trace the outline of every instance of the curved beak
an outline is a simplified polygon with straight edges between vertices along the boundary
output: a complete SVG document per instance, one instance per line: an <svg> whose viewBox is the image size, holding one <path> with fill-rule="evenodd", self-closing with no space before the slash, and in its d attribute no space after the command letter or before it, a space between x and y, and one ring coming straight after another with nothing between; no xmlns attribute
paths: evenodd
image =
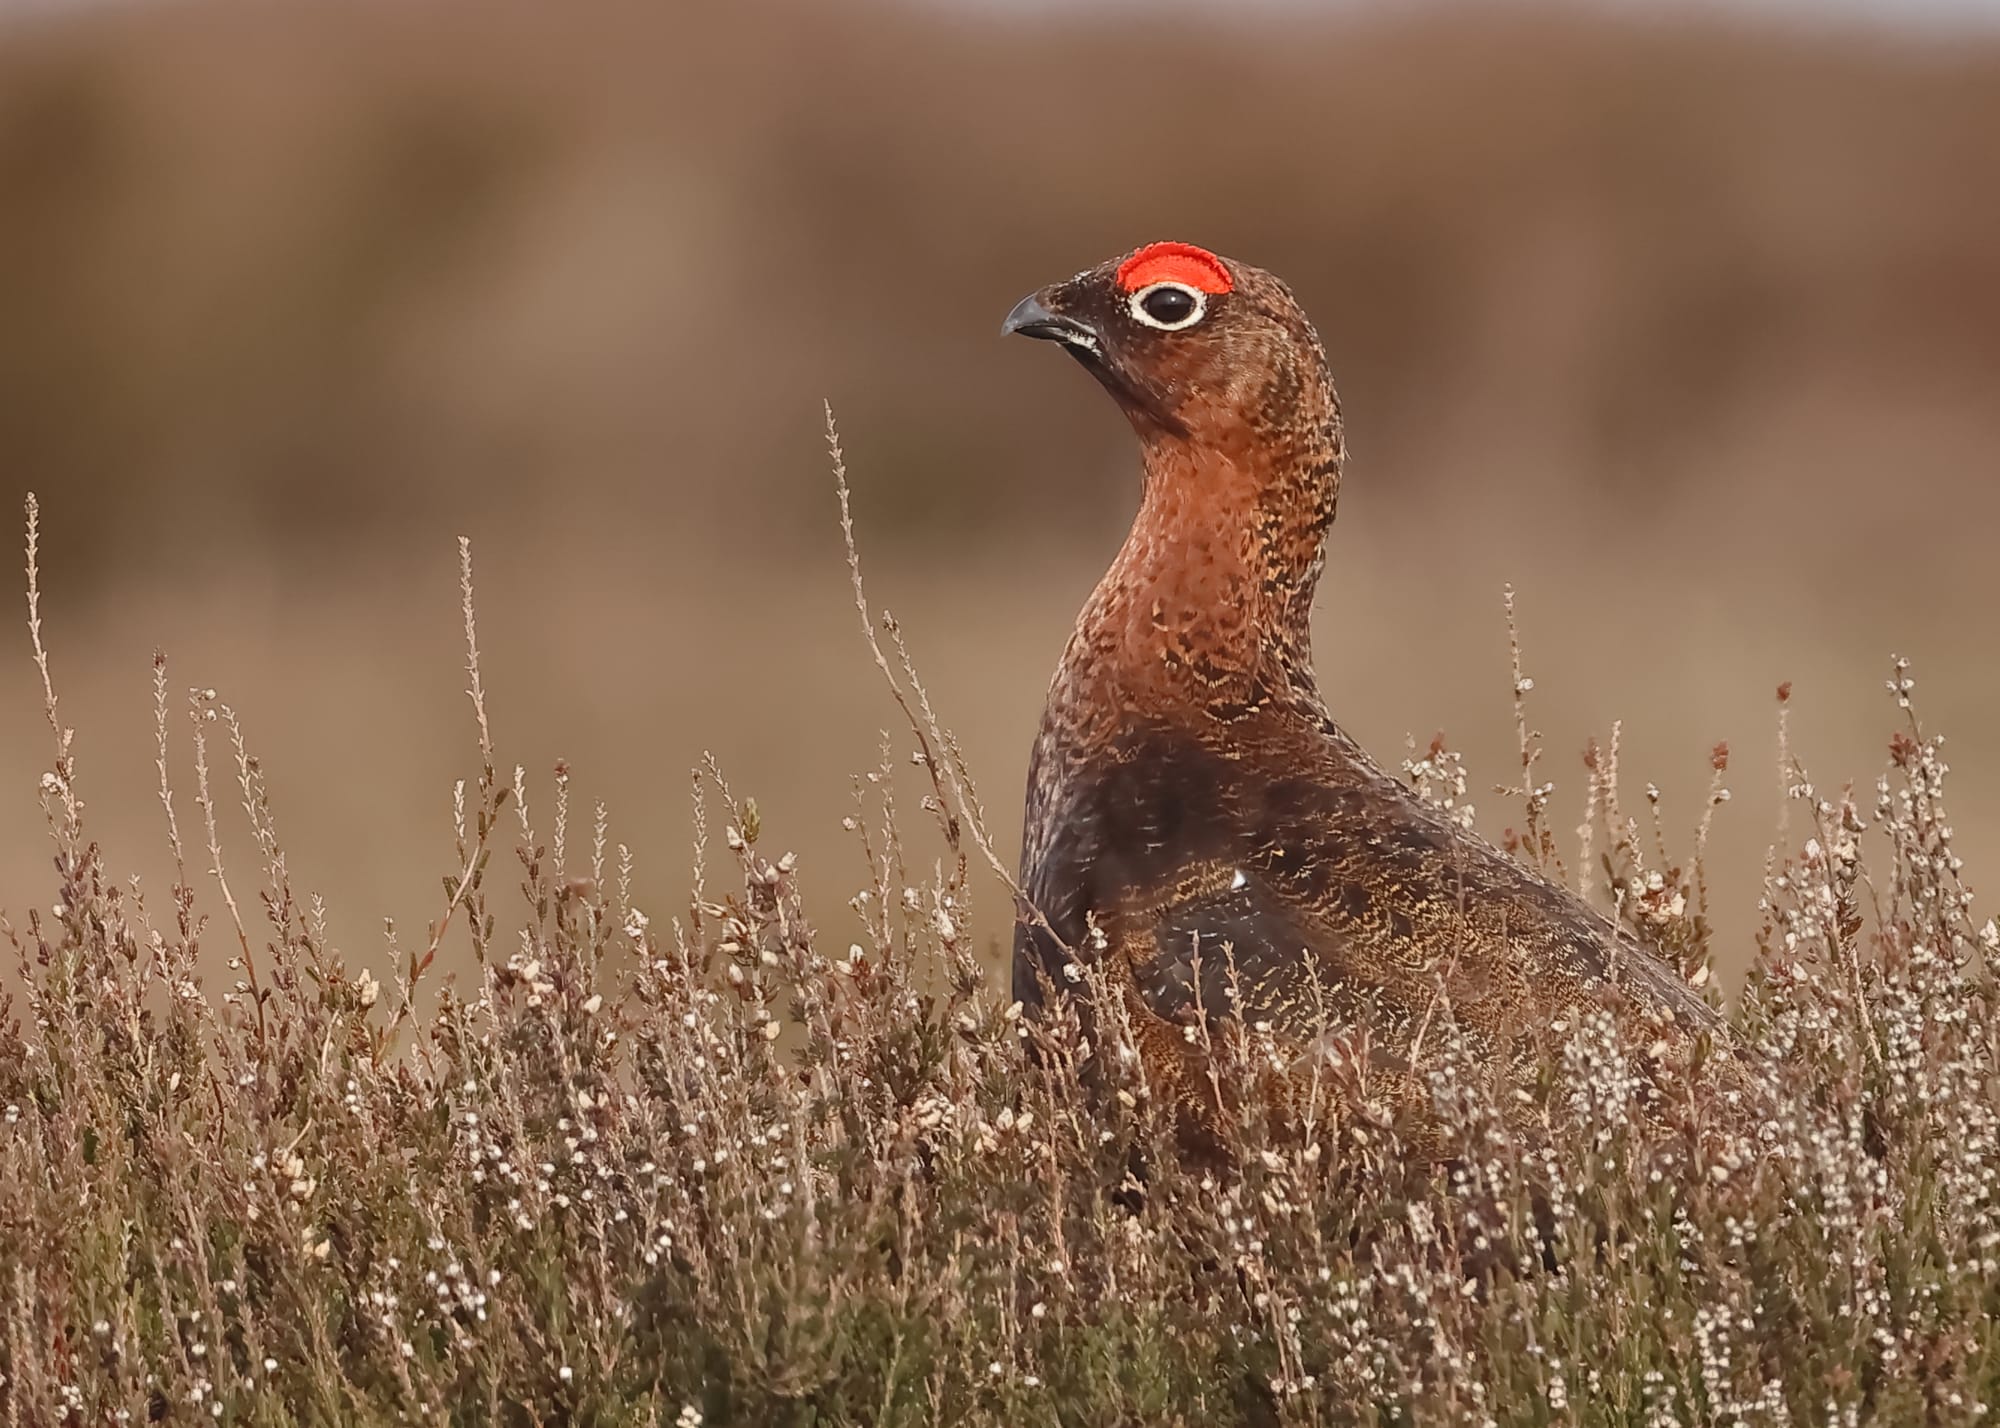
<svg viewBox="0 0 2000 1428"><path fill-rule="evenodd" d="M1098 333L1089 325L1077 319L1051 311L1041 300L1040 294L1031 294L1015 305L1004 321L1001 330L1002 336L1016 334L1038 339L1058 341L1075 351L1094 356L1101 355L1102 348Z"/></svg>

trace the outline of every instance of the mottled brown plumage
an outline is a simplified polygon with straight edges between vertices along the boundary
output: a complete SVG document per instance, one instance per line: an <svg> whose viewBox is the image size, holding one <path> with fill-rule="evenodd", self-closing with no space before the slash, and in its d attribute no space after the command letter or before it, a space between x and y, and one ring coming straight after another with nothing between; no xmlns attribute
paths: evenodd
<svg viewBox="0 0 2000 1428"><path fill-rule="evenodd" d="M1691 1030L1714 1027L1716 1015L1679 975L1587 904L1457 824L1380 768L1330 717L1312 674L1308 621L1344 463L1341 417L1319 338L1284 284L1267 272L1180 245L1154 245L1044 289L1015 308L1004 330L1060 341L1109 391L1140 436L1144 489L1132 530L1083 610L1055 675L1029 769L1023 860L1023 889L1048 926L1025 918L1015 942L1015 996L1036 1008L1070 955L1105 958L1131 1009L1150 1069L1200 1115L1213 1115L1198 1054L1184 1028L1199 1015L1269 1022L1304 1067L1339 1049L1318 1044L1325 1018L1365 1028L1375 1087L1387 1100L1419 1113L1424 1095L1407 1062L1420 1027L1454 1024L1499 1074L1524 1073L1565 1016L1607 1002L1660 1065L1684 1064Z"/></svg>

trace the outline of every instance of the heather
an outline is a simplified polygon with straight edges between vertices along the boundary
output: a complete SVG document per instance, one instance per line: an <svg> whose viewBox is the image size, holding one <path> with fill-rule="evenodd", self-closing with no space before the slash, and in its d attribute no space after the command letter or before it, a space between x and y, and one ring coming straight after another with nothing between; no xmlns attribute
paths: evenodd
<svg viewBox="0 0 2000 1428"><path fill-rule="evenodd" d="M1754 1115L1649 1084L1608 1014L1553 1028L1537 1084L1504 1085L1465 1057L1445 1008L1421 1049L1450 1164L1409 1156L1361 1078L1314 1093L1302 1119L1276 1120L1255 1091L1281 1058L1258 1026L1207 1029L1231 1139L1191 1156L1147 1083L1123 1001L1081 948L1061 1012L1034 1023L1011 1000L995 949L970 940L974 902L1011 896L975 780L919 679L901 625L852 588L893 723L874 767L855 779L848 828L865 871L840 934L807 920L803 891L816 876L757 813L753 770L694 771L695 851L681 901L642 907L613 808L572 804L569 771L515 768L482 677L469 545L460 549L472 775L455 787L452 856L428 927L388 929L387 950L335 946L307 870L290 865L253 739L223 691L181 688L164 656L153 669L161 825L177 872L167 889L128 880L90 840L90 759L68 733L42 628L34 507L29 508L29 628L51 745L38 796L55 855L50 886L6 890L14 973L0 1030L0 1406L9 1422L673 1424L1974 1423L2000 1393L2000 1144L1988 921L1979 922L1952 841L1941 739L1918 720L1907 663L1890 667L1887 762L1871 785L1824 788L1791 760L1777 707L1788 813L1766 868L1751 968L1731 1013L1770 1096ZM1705 832L1728 802L1726 749L1690 846L1673 848L1655 794L1630 794L1615 737L1558 776L1532 734L1515 644L1517 853L1580 885L1713 990ZM1405 762L1419 788L1458 807L1477 785L1442 741ZM1531 1136L1507 1110L1522 1095L1541 1107ZM176 786L175 751L192 750L193 787ZM469 974L444 975L444 948L464 950ZM250 834L225 838L235 804Z"/></svg>
<svg viewBox="0 0 2000 1428"><path fill-rule="evenodd" d="M1623 716L1626 765L1661 786L1683 852L1719 738L1739 751L1710 881L1731 926L1722 975L1738 973L1778 795L1768 703L1778 680L1797 682L1797 747L1832 782L1871 771L1887 731L1868 697L1890 650L1916 660L1928 717L1952 736L1960 849L1979 868L2000 854L2000 666L1982 659L1982 563L1999 516L2000 186L1988 183L2000 52L1979 32L1921 45L1906 35L1476 6L1259 7L1268 24L1176 6L1136 28L1097 7L747 0L683 15L614 0L502 7L484 26L381 2L276 11L218 0L163 4L31 7L44 21L0 27L0 515L43 497L52 654L89 777L91 833L121 872L170 886L151 770L146 661L164 646L181 686L217 686L248 721L295 866L348 953L377 949L380 917L421 930L450 851L450 781L466 773L449 537L473 535L502 749L541 783L568 756L581 802L609 801L645 907L677 905L685 883L688 769L712 749L805 863L807 914L843 939L859 860L839 826L847 781L883 724L878 674L856 657L816 445L820 396L834 398L855 453L872 589L913 626L927 683L977 772L1008 863L1018 845L1020 763L1071 620L1130 521L1137 491L1128 430L1074 372L996 337L1007 308L1037 284L1148 237L1185 237L1283 274L1321 327L1354 440L1314 641L1342 725L1391 763L1442 727L1469 761L1489 834L1510 755L1498 589L1519 584L1564 834L1580 817L1579 749ZM48 762L31 689L1 684L0 786L31 789ZM18 909L48 868L42 828L0 818L0 898ZM28 670L22 622L0 618L0 672ZM1929 558L1870 556L1892 516ZM1004 896L974 910L982 951L1010 920ZM1183 145L1163 172L1155 134ZM437 965L467 970L455 937Z"/></svg>

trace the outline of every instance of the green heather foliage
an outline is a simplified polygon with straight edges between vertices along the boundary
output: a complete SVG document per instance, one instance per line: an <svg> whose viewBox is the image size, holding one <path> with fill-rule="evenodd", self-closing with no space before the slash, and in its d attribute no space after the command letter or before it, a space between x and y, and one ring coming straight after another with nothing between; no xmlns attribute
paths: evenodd
<svg viewBox="0 0 2000 1428"><path fill-rule="evenodd" d="M795 862L713 767L695 780L699 858L686 904L649 915L631 902L631 854L569 809L566 773L531 818L525 778L497 761L480 686L466 561L466 624L482 772L460 791L456 864L441 871L443 912L382 982L328 943L318 903L301 900L236 715L207 691L181 704L156 670L163 810L180 875L162 900L105 867L81 817L73 752L48 693L56 754L40 791L58 866L53 887L14 890L17 970L0 1029L0 1422L33 1425L131 1423L826 1424L1975 1424L2000 1396L2000 1143L1989 923L1976 926L1951 846L1939 742L1915 721L1903 665L1891 683L1902 731L1872 792L1828 795L1791 767L1791 830L1772 858L1754 965L1733 1020L1768 1065L1770 1106L1655 1105L1607 1015L1556 1029L1541 1088L1498 1087L1463 1059L1445 1008L1423 1050L1458 1159L1443 1170L1407 1157L1360 1085L1328 1088L1308 1127L1273 1124L1246 1095L1278 1055L1255 1027L1214 1037L1219 1080L1241 1123L1221 1159L1189 1159L1145 1081L1121 1002L1080 962L1070 990L1093 1013L1027 1026L964 931L973 891L997 882L976 794L886 621L863 620L908 725L856 787L852 828L873 875L852 899L865 940L834 946L802 918ZM1590 762L1584 865L1630 925L1703 977L1708 941L1698 857L1675 867L1619 806L1615 748ZM1524 724L1525 855L1557 867ZM1410 774L1446 800L1465 789L1451 752L1434 747ZM219 849L213 808L227 797L247 810L255 847ZM1506 1132L1498 1101L1536 1092L1547 1109L1539 1136ZM445 938L470 943L477 972L443 987L431 960ZM197 787L170 788L168 752L192 740ZM912 750L929 790L918 808L896 804Z"/></svg>

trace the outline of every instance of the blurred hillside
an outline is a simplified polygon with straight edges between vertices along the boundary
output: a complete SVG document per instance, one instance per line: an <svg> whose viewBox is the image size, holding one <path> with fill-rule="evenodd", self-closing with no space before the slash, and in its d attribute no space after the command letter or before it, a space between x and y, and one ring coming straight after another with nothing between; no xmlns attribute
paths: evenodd
<svg viewBox="0 0 2000 1428"><path fill-rule="evenodd" d="M1721 836L1740 928L1774 814L1770 689L1797 681L1800 745L1826 783L1874 773L1893 712L1877 693L1890 648L1915 656L1928 714L1955 736L1963 842L2000 852L1994 539L2000 512L2000 45L1491 12L1398 19L1031 17L755 1L719 8L180 5L0 27L0 496L43 495L49 628L92 814L116 861L164 879L150 758L149 653L235 702L265 760L294 867L331 897L349 949L367 954L378 916L420 924L450 857L449 782L472 764L458 663L452 536L475 537L490 688L503 755L540 771L567 755L582 798L606 797L662 912L681 897L688 767L709 747L762 802L773 838L800 847L830 923L858 867L837 831L848 784L893 716L852 628L819 429L822 397L841 414L876 596L898 611L1011 849L1024 752L1069 619L1116 543L1136 490L1126 430L1095 388L1049 352L994 336L1019 294L1143 239L1184 236L1284 273L1319 322L1343 390L1354 454L1321 610L1320 664L1331 704L1381 755L1445 727L1487 783L1510 773L1501 582L1519 586L1553 776L1574 793L1574 749L1622 715L1633 776L1657 778L1691 827L1712 742L1734 743L1738 797ZM21 630L0 632L0 905L33 900L47 845L26 814L46 753Z"/></svg>

